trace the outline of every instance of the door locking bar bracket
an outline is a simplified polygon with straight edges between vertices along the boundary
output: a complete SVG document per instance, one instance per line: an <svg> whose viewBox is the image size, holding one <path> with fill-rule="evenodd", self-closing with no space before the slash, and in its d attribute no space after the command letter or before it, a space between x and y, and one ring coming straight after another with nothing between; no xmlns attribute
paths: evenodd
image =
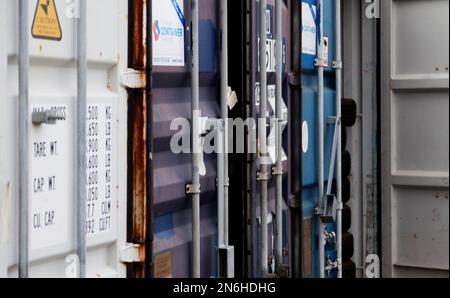
<svg viewBox="0 0 450 298"><path fill-rule="evenodd" d="M272 168L272 175L275 176L283 175L283 169L284 168L275 166L273 167Z"/></svg>
<svg viewBox="0 0 450 298"><path fill-rule="evenodd" d="M145 255L144 248L142 245L133 243L127 243L124 247L120 248L119 253L119 259L121 263L129 264L132 263L144 263L145 261Z"/></svg>
<svg viewBox="0 0 450 298"><path fill-rule="evenodd" d="M342 61L333 61L332 64L333 69L341 69L343 68L343 64Z"/></svg>
<svg viewBox="0 0 450 298"><path fill-rule="evenodd" d="M257 181L268 181L269 179L268 174L267 172L263 173L261 172L257 172Z"/></svg>
<svg viewBox="0 0 450 298"><path fill-rule="evenodd" d="M186 187L186 194L199 194L201 193L200 184L187 184Z"/></svg>
<svg viewBox="0 0 450 298"><path fill-rule="evenodd" d="M323 67L323 68L327 67L327 63L326 63L325 59L320 59L316 58L315 61L314 66L317 67Z"/></svg>

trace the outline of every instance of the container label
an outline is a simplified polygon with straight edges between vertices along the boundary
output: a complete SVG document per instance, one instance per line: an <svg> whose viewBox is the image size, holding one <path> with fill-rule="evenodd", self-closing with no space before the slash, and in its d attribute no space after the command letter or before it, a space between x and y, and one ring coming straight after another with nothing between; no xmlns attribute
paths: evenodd
<svg viewBox="0 0 450 298"><path fill-rule="evenodd" d="M155 256L154 261L154 277L157 278L171 278L172 276L172 254L170 251L166 251L168 252L165 252Z"/></svg>
<svg viewBox="0 0 450 298"><path fill-rule="evenodd" d="M316 25L316 6L308 3L302 2L302 53L312 55L316 55L317 26Z"/></svg>
<svg viewBox="0 0 450 298"><path fill-rule="evenodd" d="M29 152L30 168L29 176L30 194L29 222L31 250L40 250L45 248L67 244L74 235L73 221L76 196L74 183L76 183L75 170L76 143L72 136L74 135L72 114L67 105L40 104L31 106L33 111L57 110L59 114L64 115L65 120L59 120L54 124L30 125L30 148ZM86 160L87 181L86 188L86 234L89 239L113 231L116 200L114 167L115 141L113 137L115 133L115 111L113 105L109 103L89 104L87 111Z"/></svg>
<svg viewBox="0 0 450 298"><path fill-rule="evenodd" d="M38 0L37 3L33 21L32 26L32 37L39 39L46 39L60 41L62 38L62 32L58 15L54 0Z"/></svg>
<svg viewBox="0 0 450 298"><path fill-rule="evenodd" d="M73 234L70 221L73 203L70 194L74 191L71 172L72 166L71 158L70 141L71 132L70 121L70 114L66 105L57 105L43 104L31 106L32 111L56 110L66 116L66 120L59 120L53 125L44 124L38 125L30 125L30 141L29 160L30 164L29 181L29 214L30 250L36 250L52 246L65 244Z"/></svg>
<svg viewBox="0 0 450 298"><path fill-rule="evenodd" d="M96 104L88 106L87 117L87 178L86 227L86 233L88 237L92 237L98 234L106 233L112 231L113 197L114 190L113 181L113 152L114 116L113 106L109 104Z"/></svg>
<svg viewBox="0 0 450 298"><path fill-rule="evenodd" d="M183 15L183 0L152 0L152 34L153 56L153 65L158 66L185 66L185 19Z"/></svg>

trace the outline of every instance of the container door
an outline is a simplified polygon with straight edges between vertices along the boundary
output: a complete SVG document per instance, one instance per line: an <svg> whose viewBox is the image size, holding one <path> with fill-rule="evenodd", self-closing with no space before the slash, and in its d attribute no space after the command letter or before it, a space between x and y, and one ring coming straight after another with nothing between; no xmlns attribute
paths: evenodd
<svg viewBox="0 0 450 298"><path fill-rule="evenodd" d="M302 124L302 147L299 152L302 156L302 184L303 224L303 261L303 273L305 277L319 277L318 241L319 225L319 220L314 211L318 204L318 182L317 175L318 153L317 102L317 71L314 65L316 54L318 28L319 20L317 1L313 0L302 0L302 7L302 100ZM324 73L324 179L328 179L329 168L333 143L334 125L327 125L327 118L335 115L335 82L332 64L334 60L334 5L332 0L323 0L324 9L323 22L325 44L324 57L327 64ZM335 259L335 251L331 249L325 253ZM336 229L330 225L329 230ZM327 181L323 181L326 189Z"/></svg>
<svg viewBox="0 0 450 298"><path fill-rule="evenodd" d="M177 119L191 120L191 99L189 34L185 31L184 23L189 26L190 1L152 0L151 5L151 69L150 73L152 85L149 105L151 109L148 120L151 143L149 149L151 153L151 190L154 218L153 260L154 266L154 277L167 277L184 278L191 277L192 222L191 195L186 195L186 185L191 183L191 154L171 151L171 138L181 130L177 125L171 128L172 120ZM200 104L203 117L220 118L218 80L218 1L199 0ZM216 274L217 221L216 186L216 154L204 154L205 175L201 177L201 211L201 276L207 278ZM190 129L186 133L186 138L190 140Z"/></svg>
<svg viewBox="0 0 450 298"><path fill-rule="evenodd" d="M259 1L251 1L250 14L251 34L250 53L249 53L251 69L250 81L252 100L248 108L248 114L255 119L255 124L260 116L260 87L259 54ZM257 180L257 174L260 170L259 149L257 148L256 152L251 152L248 162L252 165L249 175L249 190L253 216L252 221L253 253L253 277L259 277L260 268L259 259L260 252L259 243L260 228L258 219L260 215L260 184ZM267 38L266 57L267 55L267 100L268 118L275 118L275 85L276 81L275 70L275 0L268 0L266 11L267 32L265 33ZM287 105L289 103L290 97L288 90L287 77L290 65L290 1L282 1L282 24L283 40L282 95L284 103L286 107L285 113L288 114ZM269 170L268 193L268 209L269 215L268 233L269 245L268 243L269 255L269 271L274 269L275 265L274 254L274 248L271 240L274 236L275 220L275 175L272 175L271 167L275 164L267 166ZM283 160L283 239L283 248L286 252L289 250L287 225L288 215L288 171L289 167L286 155ZM270 126L267 130L268 137L267 141L269 154L275 150L274 141L275 134L270 134ZM287 156L288 130L287 125L283 132L283 148ZM275 161L275 156L273 152L272 161ZM289 263L285 258L285 264Z"/></svg>
<svg viewBox="0 0 450 298"><path fill-rule="evenodd" d="M76 228L75 219L75 197L76 115L77 66L76 61L76 2L60 0L44 1L38 0L26 1L29 5L29 49L30 53L29 92L29 144L18 144L17 106L18 96L18 0L2 1L3 7L0 13L2 40L0 44L0 141L1 145L0 166L0 276L17 277L18 243L18 203L17 154L19 146L28 146L29 156L28 172L29 182L29 277L77 277L77 257L74 253ZM126 159L122 158L126 153L126 93L120 82L121 75L126 69L127 2L118 0L89 0L87 5L88 17L88 38L87 42L88 68L87 155L88 184L85 189L88 194L86 209L87 255L87 277L125 277L125 266L120 262L121 249L126 245ZM51 109L67 116L53 125L45 124L35 125L31 123L31 113Z"/></svg>
<svg viewBox="0 0 450 298"><path fill-rule="evenodd" d="M449 277L449 270L449 121L449 2L444 0L420 1L390 1L381 1L381 33L382 85L381 102L382 212L382 267L384 277Z"/></svg>

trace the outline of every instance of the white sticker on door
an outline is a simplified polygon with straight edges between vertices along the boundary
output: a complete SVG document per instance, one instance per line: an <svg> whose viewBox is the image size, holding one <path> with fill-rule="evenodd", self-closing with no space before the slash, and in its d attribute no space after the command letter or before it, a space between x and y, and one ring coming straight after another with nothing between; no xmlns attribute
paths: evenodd
<svg viewBox="0 0 450 298"><path fill-rule="evenodd" d="M184 30L185 26L185 20L183 10L183 0L152 0L152 35L153 65L158 66L185 66L185 34Z"/></svg>
<svg viewBox="0 0 450 298"><path fill-rule="evenodd" d="M55 124L48 124L44 123L37 125L30 124L30 148L29 152L30 170L29 175L30 191L29 208L30 250L37 250L53 246L62 245L68 242L73 232L70 228L71 224L69 220L73 205L69 193L73 191L70 170L72 169L70 143L71 131L68 107L64 105L55 105L43 104L31 106L32 112L42 112L53 110L64 116L65 120L57 120Z"/></svg>
<svg viewBox="0 0 450 298"><path fill-rule="evenodd" d="M311 4L302 2L302 53L312 55L316 55L316 37L317 31L315 17L316 19L316 6Z"/></svg>

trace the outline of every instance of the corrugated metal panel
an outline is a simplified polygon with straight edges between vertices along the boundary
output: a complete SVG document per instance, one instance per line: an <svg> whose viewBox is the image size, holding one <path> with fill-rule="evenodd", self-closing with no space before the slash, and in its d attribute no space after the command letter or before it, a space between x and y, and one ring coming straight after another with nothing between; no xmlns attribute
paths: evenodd
<svg viewBox="0 0 450 298"><path fill-rule="evenodd" d="M314 210L317 206L318 202L317 169L318 160L317 113L317 73L314 61L316 57L315 50L317 39L314 35L307 33L307 26L315 26L313 21L317 9L315 0L304 0L302 8L303 35L302 54L302 121L304 129L302 139L303 150L302 153L302 167L303 189L302 193L303 209L303 215L305 219L313 218L313 222L311 231L312 235L304 238L311 239L312 244L304 244L312 247L312 268L310 277L319 277L318 236L319 222L317 216L314 215ZM332 0L326 0L323 2L324 13L323 17L324 21L324 36L328 37L328 66L324 70L324 136L325 140L324 145L324 177L328 180L328 175L330 163L334 131L334 127L326 124L328 117L335 115L335 88L334 71L332 68L332 62L334 59L334 5ZM325 255L333 255L332 250ZM334 230L334 227L330 226L328 230Z"/></svg>
<svg viewBox="0 0 450 298"><path fill-rule="evenodd" d="M171 121L176 118L191 119L191 105L189 49L185 43L185 66L153 66L151 73L152 84L151 88L152 116L151 122L153 150L152 154L153 172L154 229L154 256L170 251L171 262L175 265L170 275L174 277L191 277L191 246L192 236L191 229L192 217L190 196L185 194L185 185L191 183L191 154L175 154L171 152L170 141L175 132L170 130ZM199 2L200 66L200 103L203 116L218 118L220 113L217 83L218 70L217 61L217 1L203 0ZM206 170L206 176L201 178L201 277L209 277L215 275L216 267L216 169L215 154L204 154ZM184 13L187 24L189 21L189 1L184 1ZM153 35L153 51L157 41ZM153 16L152 25L158 19ZM169 0L164 0L171 5Z"/></svg>
<svg viewBox="0 0 450 298"><path fill-rule="evenodd" d="M377 126L378 104L378 51L378 18L366 18L366 11L372 3L366 3L359 0L343 1L343 43L343 60L344 64L343 71L344 79L343 86L344 98L353 98L357 103L358 112L362 115L358 117L354 127L347 129L347 140L346 149L351 153L352 161L352 166L350 179L351 183L351 198L348 204L352 211L352 227L351 231L354 236L354 259L357 269L357 277L365 277L365 258L371 254L378 254L379 223L378 218L378 180L377 140L378 130Z"/></svg>
<svg viewBox="0 0 450 298"><path fill-rule="evenodd" d="M249 115L255 119L259 116L259 92L258 92L260 76L259 69L259 1L251 1L251 45L249 54L251 58L251 92L253 100L250 103ZM259 277L259 256L260 252L258 247L259 229L257 218L260 217L260 188L259 183L256 178L260 168L257 154L252 154L250 161L252 165L249 178L251 182L249 186L251 190L251 194L253 221L253 273L254 277ZM267 79L268 91L267 93L268 99L271 95L270 88L275 91L275 68L274 64L275 54L275 0L267 0L267 17L268 25L267 40L270 45L268 48L268 56ZM283 1L282 10L283 52L283 80L282 95L286 106L290 101L287 82L287 74L289 70L291 56L290 55L290 17L289 4ZM283 248L288 250L288 233L287 229L288 211L287 205L288 195L288 162L284 161L283 167ZM275 214L275 177L273 176L269 166L268 197L268 212ZM274 222L268 226L269 236L269 256L273 255L271 241L273 234ZM288 129L286 128L283 133L283 147L287 155ZM269 102L267 105L270 117L273 117L275 111L271 110Z"/></svg>
<svg viewBox="0 0 450 298"><path fill-rule="evenodd" d="M30 126L29 144L30 232L30 277L65 277L74 259L70 257L75 247L75 164L76 74L75 19L68 14L71 5L62 0L55 0L63 38L59 41L32 38L30 29L30 115L33 108L59 107L66 112L67 120L59 122L55 125ZM91 144L98 144L98 149L89 151L89 157L93 157L89 173L92 179L89 187L96 188L94 201L89 202L87 224L89 230L87 256L87 275L93 277L104 277L125 276L125 266L119 262L119 252L126 242L126 176L121 174L126 172L126 159L118 158L126 155L126 94L120 83L120 76L126 65L126 26L126 2L117 0L88 0L88 104L92 113L88 123L92 125L89 137ZM2 113L0 131L2 150L0 157L1 172L0 177L0 212L2 216L0 243L7 255L0 255L0 275L17 276L18 227L17 208L17 107L18 81L17 58L17 31L18 1L5 1L1 12L3 41L0 46L1 86L0 109ZM29 1L30 26L37 9L41 9L37 1ZM45 155L41 152L36 153L36 144L45 142ZM42 190L39 186L42 178L46 184ZM42 221L37 221L38 213ZM49 177L53 177L51 186Z"/></svg>
<svg viewBox="0 0 450 298"><path fill-rule="evenodd" d="M449 2L444 0L420 1L391 1L382 1L381 29L382 45L382 96L381 100L382 126L382 188L383 252L382 259L384 277L448 277L449 263L448 253L449 247L449 116L449 59L448 55L449 43Z"/></svg>

